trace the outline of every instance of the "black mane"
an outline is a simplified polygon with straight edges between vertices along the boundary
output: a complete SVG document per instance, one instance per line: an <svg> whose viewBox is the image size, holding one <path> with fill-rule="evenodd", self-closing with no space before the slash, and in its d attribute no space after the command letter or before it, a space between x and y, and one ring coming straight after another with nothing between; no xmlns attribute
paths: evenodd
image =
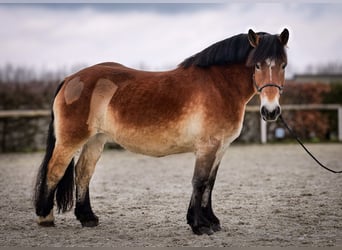
<svg viewBox="0 0 342 250"><path fill-rule="evenodd" d="M267 58L277 60L287 61L286 53L283 45L277 35L272 35L263 32L259 32L260 40L259 44L255 49L250 45L247 34L240 34L216 43L212 45L200 52L184 60L179 66L186 68L191 66L208 67L218 65L227 65L239 63L245 63L249 67L253 66L257 63L266 60Z"/></svg>

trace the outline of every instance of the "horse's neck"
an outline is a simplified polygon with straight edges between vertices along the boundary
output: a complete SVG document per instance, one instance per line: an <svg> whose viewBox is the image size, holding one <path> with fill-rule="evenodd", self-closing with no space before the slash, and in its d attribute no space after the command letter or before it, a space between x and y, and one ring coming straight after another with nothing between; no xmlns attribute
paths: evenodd
<svg viewBox="0 0 342 250"><path fill-rule="evenodd" d="M237 64L239 65L221 66L215 66L211 68L213 83L219 88L221 92L226 93L227 96L239 96L245 105L256 93L253 85L253 68L248 68L243 64Z"/></svg>

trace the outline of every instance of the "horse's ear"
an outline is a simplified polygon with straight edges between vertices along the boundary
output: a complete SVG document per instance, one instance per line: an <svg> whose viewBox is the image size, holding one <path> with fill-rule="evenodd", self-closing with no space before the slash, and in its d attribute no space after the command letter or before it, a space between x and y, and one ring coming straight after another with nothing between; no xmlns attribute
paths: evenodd
<svg viewBox="0 0 342 250"><path fill-rule="evenodd" d="M288 29L285 28L279 36L279 38L281 42L284 46L288 44L287 43L289 39L289 33Z"/></svg>
<svg viewBox="0 0 342 250"><path fill-rule="evenodd" d="M249 29L248 34L248 39L252 47L254 47L254 48L258 46L259 42L259 36L251 29Z"/></svg>

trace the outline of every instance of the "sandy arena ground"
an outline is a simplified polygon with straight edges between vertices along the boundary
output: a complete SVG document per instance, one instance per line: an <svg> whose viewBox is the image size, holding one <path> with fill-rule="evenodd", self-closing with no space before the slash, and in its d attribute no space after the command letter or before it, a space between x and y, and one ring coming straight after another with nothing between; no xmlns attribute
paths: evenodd
<svg viewBox="0 0 342 250"><path fill-rule="evenodd" d="M85 246L89 247L100 246L115 247L130 246L172 246L176 247L187 246L342 246L342 175L335 175L320 168L296 145L266 145L240 146L234 145L227 152L220 167L213 196L214 210L221 221L222 231L210 236L205 235L199 236L193 234L185 219L187 208L191 193L191 181L195 156L191 154L174 155L162 158L153 158L122 151L107 151L103 154L91 183L91 199L94 211L100 218L100 225L95 228L83 228L73 215L73 211L56 215L56 226L52 228L45 228L37 226L31 199L35 175L43 153L25 154L0 154L0 198L0 246ZM342 170L342 144L315 144L308 147L324 162L331 166L339 166Z"/></svg>

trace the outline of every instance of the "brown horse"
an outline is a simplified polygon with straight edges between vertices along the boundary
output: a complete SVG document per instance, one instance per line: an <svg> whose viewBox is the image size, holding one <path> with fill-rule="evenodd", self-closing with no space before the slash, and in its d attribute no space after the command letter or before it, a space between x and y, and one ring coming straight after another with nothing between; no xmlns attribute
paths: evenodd
<svg viewBox="0 0 342 250"><path fill-rule="evenodd" d="M285 28L279 36L262 32L256 33L251 30L246 34L240 34L214 44L182 62L176 69L165 72L148 72L131 69L116 63L102 63L82 70L66 78L59 87L54 98L51 122L49 128L46 153L38 174L35 191L35 208L39 224L45 226L54 225L53 207L55 196L58 210L63 212L71 208L73 204L74 178L76 183L76 200L75 215L83 226L91 227L98 225L98 218L92 211L89 196L89 183L105 143L110 139L130 151L157 157L184 152L194 152L196 157L195 169L192 181L193 191L187 214L187 221L195 234L210 234L221 229L219 220L215 215L212 208L212 192L218 168L223 155L231 142L239 136L242 127L246 105L255 94L259 93L261 101L261 116L266 120L276 120L280 113L279 99L284 83L284 73L287 60L285 49L290 34ZM74 162L75 152L83 148L75 167Z"/></svg>

